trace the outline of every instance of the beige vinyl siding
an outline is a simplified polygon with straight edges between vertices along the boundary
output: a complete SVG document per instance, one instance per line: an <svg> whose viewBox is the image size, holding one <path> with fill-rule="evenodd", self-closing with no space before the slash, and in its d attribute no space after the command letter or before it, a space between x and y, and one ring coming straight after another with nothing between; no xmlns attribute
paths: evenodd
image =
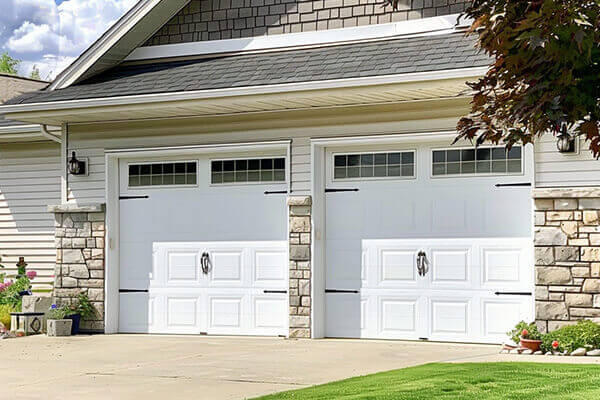
<svg viewBox="0 0 600 400"><path fill-rule="evenodd" d="M589 150L589 146L584 139L580 139L579 146L577 154L562 154L558 152L556 144L556 138L549 133L536 143L535 148L535 157L536 187L543 187L593 186L600 186L600 161L595 159Z"/></svg>
<svg viewBox="0 0 600 400"><path fill-rule="evenodd" d="M28 268L38 271L38 278L34 279L35 289L48 289L52 286L56 254L54 243L54 218L46 209L47 205L60 203L60 165L59 161L60 147L57 143L6 144L0 145L0 255L2 255L2 263L6 268L0 272L15 275L18 257L23 256L28 264Z"/></svg>
<svg viewBox="0 0 600 400"><path fill-rule="evenodd" d="M329 112L304 112L284 114L275 114L263 119L252 115L232 117L145 121L122 123L79 124L69 126L69 152L75 150L79 158L88 157L90 165L90 175L81 177L68 176L69 200L80 204L92 202L105 202L105 149L122 149L211 144L242 143L291 139L291 186L293 194L309 194L311 189L311 138L358 136L415 132L430 132L454 129L458 116L465 106L465 99L457 99L434 106L422 103L399 106L388 106L358 110L339 110L336 115Z"/></svg>

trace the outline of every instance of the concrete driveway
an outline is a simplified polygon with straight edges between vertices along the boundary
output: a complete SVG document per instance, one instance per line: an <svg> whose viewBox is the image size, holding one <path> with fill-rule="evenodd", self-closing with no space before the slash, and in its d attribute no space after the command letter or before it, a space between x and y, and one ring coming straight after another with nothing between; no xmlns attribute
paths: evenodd
<svg viewBox="0 0 600 400"><path fill-rule="evenodd" d="M65 338L51 338L40 336L0 341L0 381L4 383L1 394L6 398L17 399L138 399L242 399L275 392L294 389L360 375L432 362L481 361L497 358L498 346L354 340L289 340L273 338L176 336L128 335L97 335Z"/></svg>

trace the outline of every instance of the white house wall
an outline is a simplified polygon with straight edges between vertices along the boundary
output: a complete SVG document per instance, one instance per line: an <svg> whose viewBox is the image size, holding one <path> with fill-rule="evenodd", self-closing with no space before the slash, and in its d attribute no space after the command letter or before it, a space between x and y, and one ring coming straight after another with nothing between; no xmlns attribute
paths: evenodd
<svg viewBox="0 0 600 400"><path fill-rule="evenodd" d="M458 118L467 110L464 99L451 101L443 104L431 102L400 106L387 106L375 110L351 109L334 113L330 111L291 113L275 113L267 117L249 114L232 117L208 118L168 119L115 123L77 124L69 126L69 152L76 150L78 157L89 158L89 176L77 177L69 176L69 200L79 203L105 202L105 149L141 148L229 143L239 143L291 139L291 182L293 194L302 195L310 194L311 179L310 154L310 138L320 138L420 132L453 131ZM535 145L536 187L546 187L582 185L591 186L600 184L600 164L594 160L583 141L579 149L579 154L567 155L558 153L554 138L548 135Z"/></svg>
<svg viewBox="0 0 600 400"><path fill-rule="evenodd" d="M31 269L38 272L38 277L34 281L36 289L51 289L56 258L54 243L54 216L47 212L47 204L60 204L60 166L59 162L60 146L54 143L7 144L0 145L0 253L5 269L0 269L0 273L15 274L18 257L23 256Z"/></svg>
<svg viewBox="0 0 600 400"><path fill-rule="evenodd" d="M545 135L535 146L536 176L536 187L562 187L585 186L600 186L600 162L594 158L592 154L589 150L589 146L584 139L580 139L577 154L562 154L557 151L556 140L552 135Z"/></svg>
<svg viewBox="0 0 600 400"><path fill-rule="evenodd" d="M311 179L310 154L310 138L355 136L452 130L455 126L457 115L455 104L450 107L441 107L433 114L430 107L403 112L362 114L358 112L340 117L322 116L312 113L306 115L274 115L275 120L262 121L250 116L229 119L227 123L213 124L201 119L166 120L115 124L73 125L69 126L69 155L74 149L79 157L88 157L90 164L90 176L78 177L69 176L69 199L78 203L105 202L105 149L142 148L153 147L252 142L291 139L291 181L293 195L310 195Z"/></svg>

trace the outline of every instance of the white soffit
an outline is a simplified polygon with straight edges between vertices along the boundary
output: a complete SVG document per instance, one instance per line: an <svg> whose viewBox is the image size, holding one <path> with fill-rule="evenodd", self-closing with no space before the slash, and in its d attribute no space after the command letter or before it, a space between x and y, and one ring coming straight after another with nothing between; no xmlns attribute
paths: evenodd
<svg viewBox="0 0 600 400"><path fill-rule="evenodd" d="M344 44L356 42L384 39L448 34L469 25L467 20L459 18L460 14L449 15L384 24L316 31L283 34L254 37L184 43L141 47L134 50L124 61L129 62L166 58L191 57L218 54L223 54L272 51L276 50L305 48Z"/></svg>

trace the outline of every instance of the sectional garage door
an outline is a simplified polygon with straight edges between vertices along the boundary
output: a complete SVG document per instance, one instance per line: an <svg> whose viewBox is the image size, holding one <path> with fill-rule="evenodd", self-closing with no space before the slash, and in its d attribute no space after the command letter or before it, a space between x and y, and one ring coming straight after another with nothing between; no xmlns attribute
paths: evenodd
<svg viewBox="0 0 600 400"><path fill-rule="evenodd" d="M532 182L531 153L518 147L508 153L502 148L458 149L437 144L387 147L383 148L333 148L327 150L326 234L326 335L330 337L347 337L401 339L421 339L468 342L500 342L506 340L505 334L518 320L533 320L533 279L531 229L531 189L525 184Z"/></svg>
<svg viewBox="0 0 600 400"><path fill-rule="evenodd" d="M125 332L248 335L287 335L287 231L285 196L286 189L285 154L239 154L196 155L165 159L139 158L120 161L120 298L119 331ZM265 195L266 191L284 192L276 195Z"/></svg>

